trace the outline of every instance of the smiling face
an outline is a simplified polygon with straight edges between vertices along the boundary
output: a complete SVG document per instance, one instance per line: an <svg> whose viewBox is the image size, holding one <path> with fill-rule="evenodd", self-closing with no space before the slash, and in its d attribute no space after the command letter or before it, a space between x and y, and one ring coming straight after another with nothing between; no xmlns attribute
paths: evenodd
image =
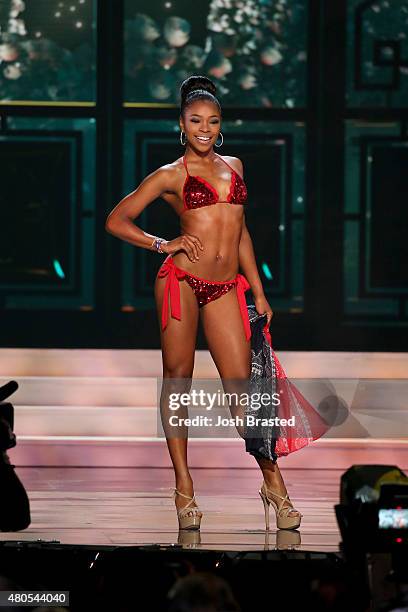
<svg viewBox="0 0 408 612"><path fill-rule="evenodd" d="M198 100L188 105L180 119L180 128L186 133L186 144L202 152L213 147L214 144L217 140L221 127L221 118L219 110L216 104L208 100Z"/></svg>

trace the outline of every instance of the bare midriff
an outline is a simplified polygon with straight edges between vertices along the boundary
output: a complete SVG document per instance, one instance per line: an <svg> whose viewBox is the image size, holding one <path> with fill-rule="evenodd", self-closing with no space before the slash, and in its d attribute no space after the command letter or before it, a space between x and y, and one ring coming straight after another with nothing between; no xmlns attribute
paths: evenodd
<svg viewBox="0 0 408 612"><path fill-rule="evenodd" d="M242 228L243 206L222 202L213 205L185 211L180 216L180 222L181 234L190 234L198 237L202 243L203 249L198 248L199 261L192 262L186 252L180 251L172 254L173 262L179 267L195 275L209 280L222 281L232 280L239 271L239 246Z"/></svg>

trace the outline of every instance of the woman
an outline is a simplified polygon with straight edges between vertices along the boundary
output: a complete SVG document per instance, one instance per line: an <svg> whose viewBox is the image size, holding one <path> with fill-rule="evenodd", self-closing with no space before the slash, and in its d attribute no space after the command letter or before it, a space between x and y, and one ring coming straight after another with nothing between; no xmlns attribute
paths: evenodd
<svg viewBox="0 0 408 612"><path fill-rule="evenodd" d="M250 374L251 334L244 292L251 287L257 312L266 315L268 328L273 314L266 299L257 269L251 238L245 224L244 212L247 196L241 160L235 157L222 158L214 149L221 134L221 110L214 83L205 76L190 76L181 84L180 141L185 147L184 156L159 168L144 179L137 189L121 200L107 218L106 231L134 245L167 254L155 280L155 296L161 329L161 342L163 366L163 387L188 391L193 372L197 326L199 313L209 349L221 378L247 381ZM174 495L180 529L199 529L202 514L195 501L193 483L187 463L187 428L175 436L165 434L175 474ZM278 528L298 528L302 514L293 508L276 462L268 459L256 458L263 474L264 481L259 492L265 506L265 517L270 504L275 508ZM144 232L133 223L147 205L159 197L168 202L180 217L181 235L168 241ZM161 394L162 421L166 421L168 407ZM245 276L237 272L240 264Z"/></svg>

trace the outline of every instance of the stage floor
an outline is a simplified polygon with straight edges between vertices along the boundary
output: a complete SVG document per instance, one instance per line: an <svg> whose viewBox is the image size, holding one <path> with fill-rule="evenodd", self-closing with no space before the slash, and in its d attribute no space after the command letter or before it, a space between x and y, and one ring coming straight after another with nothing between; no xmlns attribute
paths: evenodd
<svg viewBox="0 0 408 612"><path fill-rule="evenodd" d="M124 546L155 544L168 546L173 544L206 550L261 550L288 549L304 551L338 552L341 539L336 520L334 506L339 500L340 477L345 470L325 469L284 469L284 460L279 465L292 502L303 515L301 526L297 531L276 530L274 513L271 507L271 532L265 533L263 505L258 493L262 478L257 469L212 469L196 468L191 471L195 486L196 498L204 514L200 532L179 531L171 487L174 487L173 470L165 468L16 467L16 472L26 489L30 500L32 522L27 530L12 533L0 532L0 540L27 541L58 541L62 544Z"/></svg>

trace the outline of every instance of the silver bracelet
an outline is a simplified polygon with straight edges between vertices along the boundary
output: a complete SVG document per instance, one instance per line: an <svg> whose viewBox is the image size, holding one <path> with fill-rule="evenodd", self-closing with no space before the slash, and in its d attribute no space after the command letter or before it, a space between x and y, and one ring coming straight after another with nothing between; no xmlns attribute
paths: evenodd
<svg viewBox="0 0 408 612"><path fill-rule="evenodd" d="M154 247L158 253L163 253L165 252L161 249L161 245L162 243L166 244L168 241L162 238L155 238L151 246L155 246Z"/></svg>

